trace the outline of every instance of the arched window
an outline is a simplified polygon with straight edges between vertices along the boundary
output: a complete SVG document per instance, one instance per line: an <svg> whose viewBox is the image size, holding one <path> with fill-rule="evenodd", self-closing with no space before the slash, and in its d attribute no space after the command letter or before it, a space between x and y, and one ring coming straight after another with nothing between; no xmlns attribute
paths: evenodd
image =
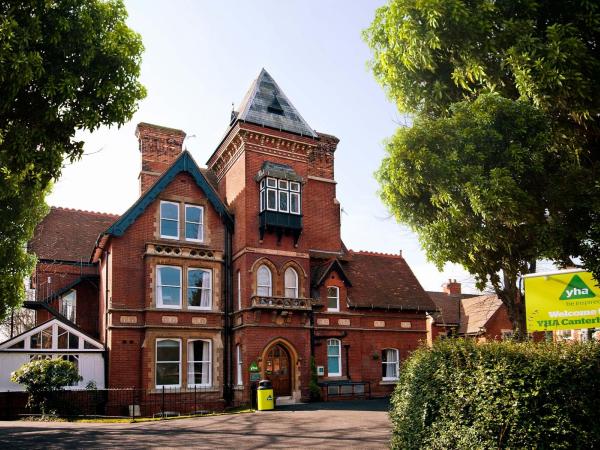
<svg viewBox="0 0 600 450"><path fill-rule="evenodd" d="M397 349L384 349L382 352L382 380L397 380L399 372L399 353Z"/></svg>
<svg viewBox="0 0 600 450"><path fill-rule="evenodd" d="M298 273L292 268L290 267L286 269L284 277L285 285L285 297L292 298L298 298Z"/></svg>
<svg viewBox="0 0 600 450"><path fill-rule="evenodd" d="M329 339L327 342L327 349L328 371L328 376L342 376L341 350L341 344L340 340L336 339Z"/></svg>
<svg viewBox="0 0 600 450"><path fill-rule="evenodd" d="M266 265L262 265L258 268L257 275L257 295L259 296L268 297L272 296L272 275L270 270Z"/></svg>

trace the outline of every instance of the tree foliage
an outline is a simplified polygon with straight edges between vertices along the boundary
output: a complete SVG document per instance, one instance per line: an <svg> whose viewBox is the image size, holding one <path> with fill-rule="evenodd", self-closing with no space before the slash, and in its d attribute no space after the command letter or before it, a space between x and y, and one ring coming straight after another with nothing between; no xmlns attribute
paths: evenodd
<svg viewBox="0 0 600 450"><path fill-rule="evenodd" d="M521 266L517 274L527 273L531 266L523 264L523 254L533 258L546 257L566 266L577 256L600 280L600 136L600 91L596 88L600 73L599 43L600 23L600 4L586 0L474 0L390 0L388 4L378 9L373 22L363 35L373 52L371 67L377 79L401 111L412 113L422 139L400 131L388 144L389 158L380 171L380 178L385 184L382 196L399 218L412 224L429 254L439 266L443 259L461 262L482 281L484 272L492 282L498 270L509 274L508 287L514 292L513 265ZM535 152L542 166L518 167L510 140L504 139L504 150L486 148L485 139L502 132L512 139L515 132L543 137L544 144L535 144ZM490 107L488 118L493 118L501 97L507 100L502 106L516 129L501 125L496 119L480 122L477 138L468 114L481 114L481 107ZM419 180L428 175L452 194L472 190L467 202L451 195L452 203L445 204L430 194L437 188ZM418 170L392 174L394 154L411 151L413 164ZM480 159L472 152L474 144L483 155L484 164L481 168L488 178L472 176L459 165L473 166ZM422 197L425 204L404 205L403 187L412 185L412 197ZM537 123L527 123L535 108L548 124L542 134ZM437 229L418 225L417 214L423 214L426 221L437 215ZM485 100L470 111L466 104L490 93L496 94L497 101ZM444 239L457 239L462 226L462 244L472 247L462 250ZM444 173L425 168L430 163L439 168L449 155ZM489 256L486 245L496 248L495 263ZM535 210L527 211L528 201L538 197ZM427 130L436 132L437 139L426 138ZM477 240L484 237L490 241L485 245ZM472 201L484 201L481 206L474 205ZM448 130L449 123L460 129ZM522 225L515 226L519 214ZM540 184L532 187L531 179Z"/></svg>
<svg viewBox="0 0 600 450"><path fill-rule="evenodd" d="M78 369L72 362L60 359L42 359L32 361L23 365L16 371L11 374L11 381L25 386L25 388L29 395L28 406L32 408L39 408L44 415L46 413L52 393L61 390L66 386L69 386L81 381L82 377L78 373Z"/></svg>
<svg viewBox="0 0 600 450"><path fill-rule="evenodd" d="M96 130L100 125L122 124L131 118L139 100L145 96L145 90L138 80L143 47L140 36L126 26L127 13L121 0L36 0L21 2L0 0L0 318L4 317L8 308L19 304L23 297L22 278L32 270L34 261L25 252L24 245L31 237L35 226L45 213L44 198L52 180L59 178L64 158L70 161L78 159L83 153L83 142L75 137L76 130Z"/></svg>
<svg viewBox="0 0 600 450"><path fill-rule="evenodd" d="M600 443L600 425L595 412L600 396L600 346L597 342L571 344L498 342L479 344L472 340L449 339L436 342L432 349L423 348L413 353L403 366L391 401L392 437L391 447L401 449L474 449L534 448L547 449L597 448Z"/></svg>

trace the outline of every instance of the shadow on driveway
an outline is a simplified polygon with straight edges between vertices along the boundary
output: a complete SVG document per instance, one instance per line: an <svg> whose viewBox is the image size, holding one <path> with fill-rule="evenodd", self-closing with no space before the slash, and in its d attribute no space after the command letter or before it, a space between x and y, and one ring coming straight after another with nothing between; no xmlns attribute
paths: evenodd
<svg viewBox="0 0 600 450"><path fill-rule="evenodd" d="M383 399L359 400L354 400L331 402L319 402L277 406L275 410L288 411L308 411L331 410L360 411L381 411L385 412L389 411L389 398L385 398Z"/></svg>

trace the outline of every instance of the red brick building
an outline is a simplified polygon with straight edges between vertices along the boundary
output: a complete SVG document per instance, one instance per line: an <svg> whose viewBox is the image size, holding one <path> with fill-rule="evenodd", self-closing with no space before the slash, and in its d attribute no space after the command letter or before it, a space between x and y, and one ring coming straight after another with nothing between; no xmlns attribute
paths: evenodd
<svg viewBox="0 0 600 450"><path fill-rule="evenodd" d="M477 295L473 294L462 294L461 289L461 283L457 283L456 280L450 280L443 285L443 292L428 291L429 295L436 306L436 310L429 319L431 341L439 337L452 336L475 338L480 341L497 340L505 339L512 336L513 332L512 324L508 316L507 309L500 299L494 294Z"/></svg>
<svg viewBox="0 0 600 450"><path fill-rule="evenodd" d="M401 361L427 337L427 313L436 309L401 255L348 251L340 238L340 207L336 197L334 161L338 138L312 130L267 72L262 70L231 119L224 136L208 160L206 169L201 169L182 146L185 132L140 122L137 129L142 164L139 199L120 217L54 207L39 227L30 248L41 258L34 281L38 294L38 323L54 314L70 314L75 325L99 339L106 347L106 384L110 387L136 387L155 390L170 386L184 391L196 386L213 393L214 402L247 401L253 380L271 378L277 396L294 402L308 398L313 357L316 379L330 396L370 388L374 396L388 395L395 383ZM74 292L75 304L70 310L64 295Z"/></svg>

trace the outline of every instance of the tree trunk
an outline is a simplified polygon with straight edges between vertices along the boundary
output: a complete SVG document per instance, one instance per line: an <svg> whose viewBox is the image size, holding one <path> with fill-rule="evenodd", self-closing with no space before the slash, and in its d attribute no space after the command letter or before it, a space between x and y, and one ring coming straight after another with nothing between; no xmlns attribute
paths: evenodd
<svg viewBox="0 0 600 450"><path fill-rule="evenodd" d="M512 323L514 335L514 339L521 341L525 340L527 336L525 306L524 302L517 284L517 276L504 273L503 276L503 289L495 288L496 293L507 309L508 316Z"/></svg>

